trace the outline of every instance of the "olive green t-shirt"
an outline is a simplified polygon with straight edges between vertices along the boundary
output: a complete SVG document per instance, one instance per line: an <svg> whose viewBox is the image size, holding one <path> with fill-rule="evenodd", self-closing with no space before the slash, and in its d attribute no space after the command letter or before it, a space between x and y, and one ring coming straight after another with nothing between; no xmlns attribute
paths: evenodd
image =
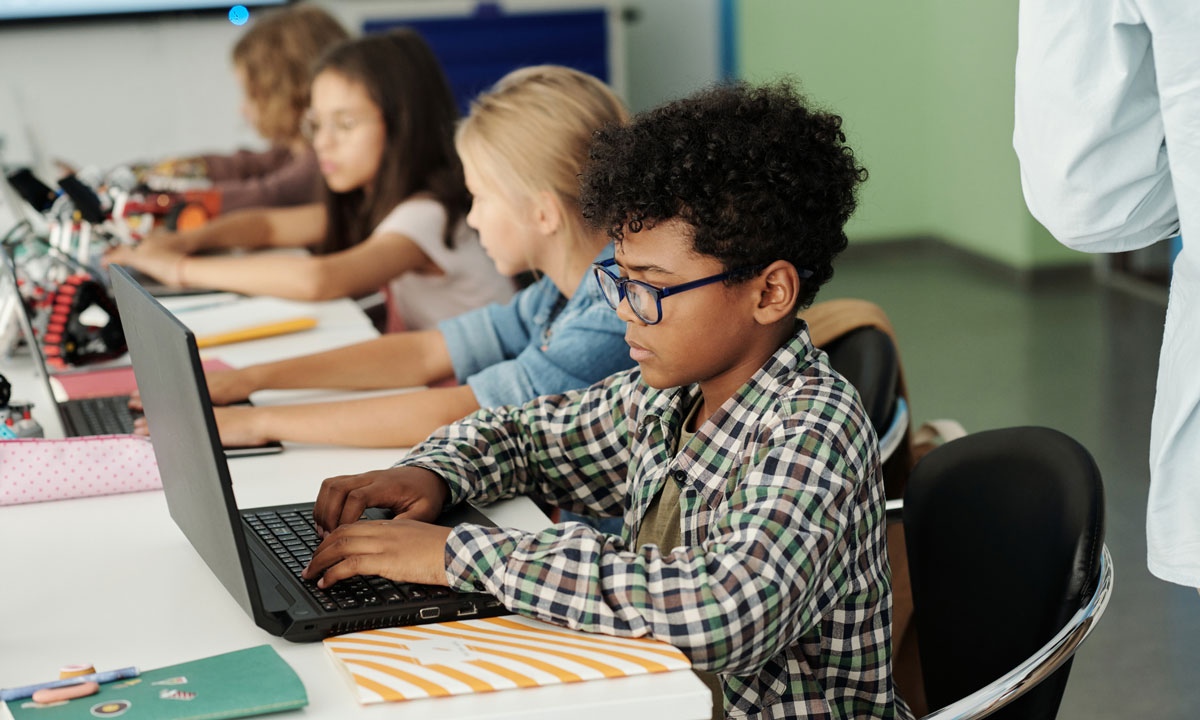
<svg viewBox="0 0 1200 720"><path fill-rule="evenodd" d="M668 476L659 492L650 504L641 524L636 541L636 547L652 544L657 546L665 553L682 544L680 520L680 486L675 480ZM720 679L714 674L696 670L696 675L708 685L713 695L713 720L724 719L723 702L723 693ZM691 440L696 432L689 430L702 404L702 397L696 398L681 425L674 449L676 455Z"/></svg>

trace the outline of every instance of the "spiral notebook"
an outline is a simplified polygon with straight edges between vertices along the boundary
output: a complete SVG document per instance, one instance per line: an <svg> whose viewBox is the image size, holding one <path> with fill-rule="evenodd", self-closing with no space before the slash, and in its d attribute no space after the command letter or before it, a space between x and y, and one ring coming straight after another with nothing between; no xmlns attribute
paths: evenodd
<svg viewBox="0 0 1200 720"><path fill-rule="evenodd" d="M646 638L623 638L580 632L514 615L500 617L367 631L326 638L324 643L364 704L453 696L660 673L691 668L684 653L666 643Z"/></svg>

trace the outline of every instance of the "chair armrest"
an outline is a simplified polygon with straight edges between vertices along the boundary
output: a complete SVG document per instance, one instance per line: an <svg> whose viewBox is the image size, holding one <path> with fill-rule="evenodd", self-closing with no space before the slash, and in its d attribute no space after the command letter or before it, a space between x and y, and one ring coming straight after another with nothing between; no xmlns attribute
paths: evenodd
<svg viewBox="0 0 1200 720"><path fill-rule="evenodd" d="M890 425L879 440L881 462L886 462L899 447L909 424L909 416L906 402L903 397L897 397L895 410Z"/></svg>
<svg viewBox="0 0 1200 720"><path fill-rule="evenodd" d="M957 701L925 716L922 720L976 720L990 715L1018 698L1039 684L1071 658L1081 644L1092 631L1107 607L1111 595L1113 579L1112 558L1106 545L1102 549L1099 581L1092 596L1054 637L1035 653L1012 670L986 686Z"/></svg>
<svg viewBox="0 0 1200 720"><path fill-rule="evenodd" d="M885 519L888 524L903 521L903 514L904 502L902 498L885 500Z"/></svg>

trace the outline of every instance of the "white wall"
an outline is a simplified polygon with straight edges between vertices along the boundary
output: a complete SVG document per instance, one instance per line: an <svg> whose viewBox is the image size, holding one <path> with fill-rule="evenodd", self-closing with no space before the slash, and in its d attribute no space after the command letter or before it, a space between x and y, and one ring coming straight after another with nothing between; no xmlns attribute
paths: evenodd
<svg viewBox="0 0 1200 720"><path fill-rule="evenodd" d="M5 142L3 157L9 162L26 163L62 158L74 164L107 167L132 160L258 144L259 140L238 114L240 100L229 62L230 50L242 31L219 15L93 21L0 27L0 136ZM640 19L626 26L614 11L615 51L614 84L636 111L709 83L718 76L717 0L634 0L612 6L637 8ZM467 0L355 0L348 2L321 2L355 32L367 18L464 13L475 5ZM596 0L510 0L501 4L512 10L605 4ZM39 142L30 143L25 127L30 127ZM46 157L34 157L38 145Z"/></svg>
<svg viewBox="0 0 1200 720"><path fill-rule="evenodd" d="M621 5L635 11L636 19L625 26L627 72L626 99L633 111L649 109L665 101L678 98L715 81L720 77L719 21L718 0L631 0Z"/></svg>
<svg viewBox="0 0 1200 720"><path fill-rule="evenodd" d="M227 57L241 30L219 16L45 24L0 29L0 133L6 140L5 158L26 163L35 159L25 128L31 128L45 154L80 164L110 165L135 159L212 148L222 148L252 141L256 137L239 116L240 99Z"/></svg>

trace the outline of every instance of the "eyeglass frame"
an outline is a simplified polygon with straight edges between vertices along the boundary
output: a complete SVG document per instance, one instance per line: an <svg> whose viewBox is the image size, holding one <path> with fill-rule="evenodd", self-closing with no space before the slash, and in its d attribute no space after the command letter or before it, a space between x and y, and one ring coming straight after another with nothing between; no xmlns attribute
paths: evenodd
<svg viewBox="0 0 1200 720"><path fill-rule="evenodd" d="M759 272L768 265L750 266L731 270L696 280L661 288L642 281L621 277L613 274L607 268L617 264L616 258L611 258L592 264L593 275L602 295L611 307L616 310L621 302L626 300L626 286L631 283L647 290L654 296L657 313L657 319L653 321L646 319L630 302L630 309L638 319L647 325L657 325L662 319L661 299L665 297L712 284L738 274L749 272ZM617 288L618 293L617 304L613 303L606 292L599 276L600 271L613 280ZM802 280L811 277L812 270L802 270L798 274Z"/></svg>

